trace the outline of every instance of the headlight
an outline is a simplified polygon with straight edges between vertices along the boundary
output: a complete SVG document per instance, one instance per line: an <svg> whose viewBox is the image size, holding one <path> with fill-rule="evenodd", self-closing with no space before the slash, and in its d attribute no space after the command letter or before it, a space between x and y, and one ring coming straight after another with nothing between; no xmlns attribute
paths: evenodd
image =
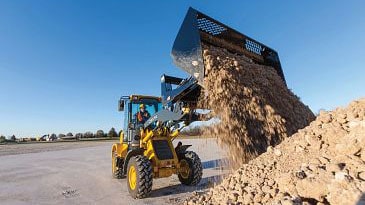
<svg viewBox="0 0 365 205"><path fill-rule="evenodd" d="M157 121L156 123L156 127L160 127L162 124L162 122L161 121Z"/></svg>

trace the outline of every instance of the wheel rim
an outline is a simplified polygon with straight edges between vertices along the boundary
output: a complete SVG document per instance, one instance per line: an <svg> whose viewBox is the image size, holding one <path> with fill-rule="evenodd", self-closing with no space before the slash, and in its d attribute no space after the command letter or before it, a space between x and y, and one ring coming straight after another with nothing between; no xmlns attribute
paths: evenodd
<svg viewBox="0 0 365 205"><path fill-rule="evenodd" d="M189 176L190 172L190 168L188 162L184 159L180 161L180 173L181 177L184 177L182 178L187 179Z"/></svg>
<svg viewBox="0 0 365 205"><path fill-rule="evenodd" d="M134 190L136 188L137 180L137 175L136 170L134 166L130 166L128 173L129 185L132 190Z"/></svg>

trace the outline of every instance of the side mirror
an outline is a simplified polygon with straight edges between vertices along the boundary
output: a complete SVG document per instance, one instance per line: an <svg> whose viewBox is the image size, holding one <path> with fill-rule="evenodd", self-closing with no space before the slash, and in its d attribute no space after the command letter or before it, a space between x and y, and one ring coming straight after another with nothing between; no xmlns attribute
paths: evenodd
<svg viewBox="0 0 365 205"><path fill-rule="evenodd" d="M133 129L134 131L135 127L135 123L130 122L128 125L129 130L130 129Z"/></svg>
<svg viewBox="0 0 365 205"><path fill-rule="evenodd" d="M120 99L118 105L118 111L124 111L124 100Z"/></svg>

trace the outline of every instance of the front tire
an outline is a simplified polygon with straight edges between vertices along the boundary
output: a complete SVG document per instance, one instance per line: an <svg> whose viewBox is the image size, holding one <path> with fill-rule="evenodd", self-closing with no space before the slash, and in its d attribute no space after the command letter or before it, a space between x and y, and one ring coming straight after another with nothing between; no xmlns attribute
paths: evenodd
<svg viewBox="0 0 365 205"><path fill-rule="evenodd" d="M138 199L147 197L150 192L151 192L152 188L152 166L150 161L146 157L141 155L138 155L131 158L130 159L128 164L127 173L127 182L128 190L131 196L134 198Z"/></svg>
<svg viewBox="0 0 365 205"><path fill-rule="evenodd" d="M195 152L191 151L187 151L184 155L181 156L180 161L180 172L178 173L178 177L181 183L185 185L192 186L196 185L201 181L202 177L202 170L203 170L201 161L199 157Z"/></svg>

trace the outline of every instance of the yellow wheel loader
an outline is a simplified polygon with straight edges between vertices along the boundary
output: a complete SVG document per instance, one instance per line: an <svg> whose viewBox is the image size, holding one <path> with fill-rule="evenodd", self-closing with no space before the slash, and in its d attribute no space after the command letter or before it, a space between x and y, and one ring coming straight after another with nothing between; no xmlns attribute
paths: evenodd
<svg viewBox="0 0 365 205"><path fill-rule="evenodd" d="M192 145L184 145L179 141L174 148L173 141L178 135L181 129L193 122L201 119L199 112L202 108L197 108L197 103L201 90L204 86L205 69L202 55L203 49L203 44L224 48L231 52L249 57L253 62L274 67L285 83L284 77L277 52L262 44L190 7L177 35L171 52L174 63L188 73L191 76L185 79L165 75L161 76L161 97L145 96L139 95L123 96L119 101L119 111L124 111L124 127L120 134L120 142L113 145L111 150L112 164L112 173L115 178L126 178L128 189L133 198L145 198L151 191L153 178L168 177L176 173L181 183L185 185L197 185L202 177L202 166L200 158L195 152L186 150ZM143 107L143 116L138 114Z"/></svg>
<svg viewBox="0 0 365 205"><path fill-rule="evenodd" d="M162 108L161 97L134 95L122 97L119 102L119 110L124 111L125 127L120 134L120 142L113 145L111 154L112 158L112 173L115 178L122 178L126 177L129 192L133 198L142 198L147 196L150 192L152 188L152 179L155 178L169 177L173 174L177 174L182 184L189 185L195 185L199 183L202 177L202 165L199 157L195 152L185 150L191 145L183 145L179 142L175 148L172 142L179 134L179 130L167 124L170 121L178 121L182 119L182 115ZM144 105L146 110L152 116L143 124L139 123L136 115L139 111L140 105Z"/></svg>

